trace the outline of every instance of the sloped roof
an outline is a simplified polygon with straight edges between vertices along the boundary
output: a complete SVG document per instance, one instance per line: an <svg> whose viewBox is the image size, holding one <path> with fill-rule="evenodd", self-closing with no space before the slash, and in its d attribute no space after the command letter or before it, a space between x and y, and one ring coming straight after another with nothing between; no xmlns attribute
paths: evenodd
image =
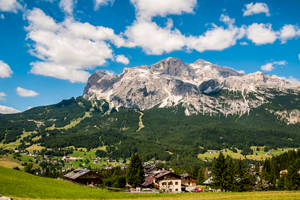
<svg viewBox="0 0 300 200"><path fill-rule="evenodd" d="M149 186L149 185L153 184L153 177L155 177L151 174L149 174L149 175L145 177L145 182L142 184L141 185L145 187Z"/></svg>
<svg viewBox="0 0 300 200"><path fill-rule="evenodd" d="M159 179L167 175L169 175L169 174L178 178L181 179L181 176L172 172L173 171L166 171L164 172L159 174L154 177L157 179Z"/></svg>
<svg viewBox="0 0 300 200"><path fill-rule="evenodd" d="M63 176L70 179L74 179L73 180L78 178L79 177L84 175L90 172L95 173L95 171L90 170L86 169L78 168L72 171L67 174Z"/></svg>

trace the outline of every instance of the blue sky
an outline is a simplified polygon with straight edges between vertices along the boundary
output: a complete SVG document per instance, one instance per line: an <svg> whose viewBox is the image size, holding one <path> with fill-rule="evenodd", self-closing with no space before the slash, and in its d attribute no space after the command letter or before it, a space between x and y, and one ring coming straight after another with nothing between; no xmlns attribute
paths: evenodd
<svg viewBox="0 0 300 200"><path fill-rule="evenodd" d="M115 74L121 74L124 68L151 64L168 57L176 57L181 59L186 63L192 63L199 58L224 67L229 67L247 74L261 71L282 77L294 83L299 83L300 77L300 17L299 13L300 1L296 0L267 0L263 1L227 0L202 1L192 0L0 0L0 113L12 113L26 110L31 107L53 104L65 99L82 95L88 77L95 71L99 69L105 69Z"/></svg>

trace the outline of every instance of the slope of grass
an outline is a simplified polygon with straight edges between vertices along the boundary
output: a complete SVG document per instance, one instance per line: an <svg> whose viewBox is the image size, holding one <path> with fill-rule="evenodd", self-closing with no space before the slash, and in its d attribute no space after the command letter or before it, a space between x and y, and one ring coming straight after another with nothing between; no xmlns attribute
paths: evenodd
<svg viewBox="0 0 300 200"><path fill-rule="evenodd" d="M81 186L70 183L64 181L47 178L39 177L23 172L3 167L0 167L0 190L1 194L5 196L30 198L43 199L104 199L109 199L113 198L115 199L139 197L139 198L150 197L176 196L176 194L129 194L122 192L112 192L102 189L89 188L84 186Z"/></svg>
<svg viewBox="0 0 300 200"><path fill-rule="evenodd" d="M260 147L260 151L256 151L256 150L253 151L253 155L247 155L246 158L249 159L261 161L261 160L265 160L266 158L270 158L274 155L278 155L293 149L294 148L286 148L285 152L284 150L283 152L282 149L276 150L270 149L268 152L272 153L268 155L267 152L264 152L264 147ZM227 149L227 152L223 152L223 153L225 157L228 155L233 158L236 159L244 159L245 157L241 154L241 150L237 150L239 151L236 153L232 152L231 150ZM219 152L217 153L211 153L199 154L198 157L199 158L203 160L206 158L217 158L219 154ZM252 149L256 149L256 147L251 147ZM213 150L208 150L208 152L211 151L215 151Z"/></svg>

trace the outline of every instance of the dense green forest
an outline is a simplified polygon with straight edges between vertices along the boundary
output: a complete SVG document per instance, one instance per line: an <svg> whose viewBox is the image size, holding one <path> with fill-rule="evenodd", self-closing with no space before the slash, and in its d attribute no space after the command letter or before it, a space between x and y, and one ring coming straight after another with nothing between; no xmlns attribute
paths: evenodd
<svg viewBox="0 0 300 200"><path fill-rule="evenodd" d="M146 161L151 159L171 161L176 167L185 167L186 163L196 166L203 161L197 159L197 155L205 152L209 149L219 150L227 148L243 150L244 155L251 154L250 146L266 146L270 148L299 147L300 141L300 123L288 125L281 119L266 109L278 110L287 109L299 109L299 104L291 103L291 99L300 98L298 94L289 94L270 99L268 103L257 108L251 109L250 114L227 116L221 115L210 116L201 114L197 115L185 116L184 109L181 104L173 107L165 108L155 107L151 109L142 111L122 108L110 110L106 100L97 100L89 101L81 97L72 98L53 105L37 107L18 114L0 115L0 141L5 144L21 139L19 149L23 149L34 144L39 144L48 148L55 148L72 146L90 149L105 146L105 155L114 158L128 158L134 153L138 152L142 160ZM139 130L140 111L143 113L142 120L144 127ZM24 131L32 133L27 136L19 139Z"/></svg>

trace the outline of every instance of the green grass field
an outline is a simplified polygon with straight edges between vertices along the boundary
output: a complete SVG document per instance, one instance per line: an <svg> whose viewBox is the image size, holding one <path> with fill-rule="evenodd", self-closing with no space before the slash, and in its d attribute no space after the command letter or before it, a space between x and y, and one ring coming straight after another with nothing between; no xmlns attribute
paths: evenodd
<svg viewBox="0 0 300 200"><path fill-rule="evenodd" d="M247 159L258 160L264 160L267 158L271 158L273 154L274 155L278 155L288 151L289 150L293 149L292 148L288 148L284 151L281 150L283 149L274 150L272 149L268 151L268 152L272 153L269 155L268 156L266 151L265 153L264 151L264 147L259 147L260 149L260 151L253 151L253 155L247 155L246 157ZM241 154L241 150L238 150L237 154L228 149L227 150L226 148L227 152L224 152L225 148L224 150L222 150L225 157L228 155L233 158L236 159L244 159L245 157ZM219 154L220 153L206 153L204 154L199 154L198 157L199 158L203 160L206 158L208 159L211 158L213 159L214 157L217 158ZM252 149L256 149L256 147L251 147ZM208 150L208 152L213 151L215 150Z"/></svg>
<svg viewBox="0 0 300 200"><path fill-rule="evenodd" d="M153 194L145 193L133 194L122 192L113 192L102 189L95 189L77 185L63 181L47 178L39 177L23 172L18 171L3 167L0 167L0 193L5 196L14 197L15 200L40 199L82 199L133 199L131 198L140 199L207 199L215 200L224 199L228 200L231 199L241 199L245 200L260 199L268 200L273 199L300 199L300 192L295 191L289 192L286 191L282 192L256 192L234 193L205 193L191 194L193 193L185 194L158 194L160 193Z"/></svg>

